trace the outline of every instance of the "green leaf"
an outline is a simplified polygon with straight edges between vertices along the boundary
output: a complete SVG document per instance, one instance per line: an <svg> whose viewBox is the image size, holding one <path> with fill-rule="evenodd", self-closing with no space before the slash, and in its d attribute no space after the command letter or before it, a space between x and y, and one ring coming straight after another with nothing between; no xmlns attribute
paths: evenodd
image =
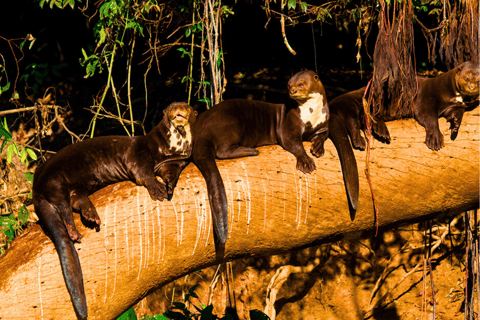
<svg viewBox="0 0 480 320"><path fill-rule="evenodd" d="M21 162L27 164L28 164L27 159L27 153L24 147L22 145L20 148L20 154Z"/></svg>
<svg viewBox="0 0 480 320"><path fill-rule="evenodd" d="M249 315L250 313L250 319L253 320L270 320L270 319L267 315L262 312L258 310L250 310Z"/></svg>
<svg viewBox="0 0 480 320"><path fill-rule="evenodd" d="M180 302L174 302L173 304L175 308L182 310L186 309L186 307L184 303Z"/></svg>
<svg viewBox="0 0 480 320"><path fill-rule="evenodd" d="M5 141L10 141L12 138L12 136L8 130L9 129L5 129L1 127L0 128L0 137L5 137Z"/></svg>
<svg viewBox="0 0 480 320"><path fill-rule="evenodd" d="M10 163L11 163L13 158L13 154L15 153L16 149L15 145L12 143L13 144L9 144L7 148L7 162Z"/></svg>
<svg viewBox="0 0 480 320"><path fill-rule="evenodd" d="M307 3L305 2L301 2L302 11L305 12L307 12Z"/></svg>
<svg viewBox="0 0 480 320"><path fill-rule="evenodd" d="M296 7L296 0L288 0L288 9L290 10L294 10Z"/></svg>
<svg viewBox="0 0 480 320"><path fill-rule="evenodd" d="M201 315L200 320L210 320L212 319L213 305L209 305L201 311Z"/></svg>
<svg viewBox="0 0 480 320"><path fill-rule="evenodd" d="M88 57L84 49L82 47L81 51L82 49L82 53L84 57L84 60L87 60L88 58Z"/></svg>
<svg viewBox="0 0 480 320"><path fill-rule="evenodd" d="M68 2L71 8L74 9L75 1L76 0L69 0Z"/></svg>
<svg viewBox="0 0 480 320"><path fill-rule="evenodd" d="M131 308L128 310L119 317L118 316L117 320L137 320L137 317L133 308Z"/></svg>
<svg viewBox="0 0 480 320"><path fill-rule="evenodd" d="M41 6L39 7L43 9L43 6L45 2L45 0L40 0L39 6Z"/></svg>
<svg viewBox="0 0 480 320"><path fill-rule="evenodd" d="M29 217L29 212L25 205L22 205L18 211L18 218L22 224L22 225L26 223Z"/></svg>
<svg viewBox="0 0 480 320"><path fill-rule="evenodd" d="M26 172L25 171L24 176L27 180L28 181L31 183L33 183L34 174L31 172Z"/></svg>
<svg viewBox="0 0 480 320"><path fill-rule="evenodd" d="M34 72L34 74L33 74L35 79L37 83L42 84L43 82L43 77L41 73L39 72Z"/></svg>
<svg viewBox="0 0 480 320"><path fill-rule="evenodd" d="M98 40L97 46L98 46L105 42L106 37L106 33L104 28L103 25L99 32L98 35L99 33L99 42Z"/></svg>
<svg viewBox="0 0 480 320"><path fill-rule="evenodd" d="M35 43L36 39L35 37L30 43L29 48L30 51L31 49L32 48L34 43Z"/></svg>
<svg viewBox="0 0 480 320"><path fill-rule="evenodd" d="M190 296L198 299L198 297L196 293L194 292L196 289L198 285L198 284L195 285L189 288L189 294Z"/></svg>
<svg viewBox="0 0 480 320"><path fill-rule="evenodd" d="M7 82L6 85L0 88L0 95L1 93L2 92L3 92L7 91L10 87L10 82Z"/></svg>
<svg viewBox="0 0 480 320"><path fill-rule="evenodd" d="M32 160L37 160L37 156L34 150L30 149L31 148L26 148L26 150L29 156Z"/></svg>

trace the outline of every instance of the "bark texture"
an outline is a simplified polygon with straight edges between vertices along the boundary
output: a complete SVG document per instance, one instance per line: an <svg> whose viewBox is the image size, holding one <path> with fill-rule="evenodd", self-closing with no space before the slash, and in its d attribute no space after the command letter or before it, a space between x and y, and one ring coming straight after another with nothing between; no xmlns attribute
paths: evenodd
<svg viewBox="0 0 480 320"><path fill-rule="evenodd" d="M101 231L97 232L83 226L76 215L76 224L83 236L82 243L76 245L82 265L90 319L113 319L153 290L181 276L220 262L215 258L212 224L205 183L201 175L194 165L189 165L182 174L171 202L152 201L146 189L129 182L118 183L103 189L91 196L102 221ZM351 221L338 157L332 143L327 141L325 156L315 160L317 170L309 176L295 170L295 157L277 146L259 148L260 156L217 162L225 183L229 205L229 234L224 260L274 254L344 238L354 238L362 232L374 229L374 214L370 190L364 174L365 164L365 152L356 152L360 175L360 199L355 221ZM440 214L455 214L479 206L479 108L465 114L459 134L455 141L450 141L447 123L441 118L441 127L446 139L445 147L437 152L429 150L424 143L426 131L412 120L392 122L388 124L392 139L390 146L375 142L371 152L370 173L379 212L379 226L385 228L400 223L422 220ZM65 286L57 254L52 243L37 225L15 241L11 247L0 259L0 319L75 319L73 308Z"/></svg>

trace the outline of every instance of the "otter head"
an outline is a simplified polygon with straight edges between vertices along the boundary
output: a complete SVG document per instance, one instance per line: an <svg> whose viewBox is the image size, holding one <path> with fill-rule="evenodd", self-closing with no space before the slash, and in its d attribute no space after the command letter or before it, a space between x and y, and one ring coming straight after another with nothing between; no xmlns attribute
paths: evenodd
<svg viewBox="0 0 480 320"><path fill-rule="evenodd" d="M322 84L318 76L315 72L308 70L305 71L301 71L297 73L289 80L288 85L288 89L290 97L295 100L301 104L305 102L311 98L319 93L325 96L325 92Z"/></svg>
<svg viewBox="0 0 480 320"><path fill-rule="evenodd" d="M462 96L479 96L479 86L480 78L479 65L472 62L465 62L458 67L459 69L455 76L455 80L457 89Z"/></svg>
<svg viewBox="0 0 480 320"><path fill-rule="evenodd" d="M190 131L192 131L196 121L197 112L190 106L184 102L174 102L167 107L164 111L164 120L166 121L167 127L171 130L177 130L183 135L185 135L185 128L190 127Z"/></svg>

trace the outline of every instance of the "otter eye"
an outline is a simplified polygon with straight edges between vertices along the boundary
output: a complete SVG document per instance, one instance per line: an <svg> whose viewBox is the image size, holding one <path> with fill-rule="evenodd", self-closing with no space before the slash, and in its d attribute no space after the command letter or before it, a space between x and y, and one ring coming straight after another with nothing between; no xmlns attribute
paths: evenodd
<svg viewBox="0 0 480 320"><path fill-rule="evenodd" d="M304 85L304 83L301 83L297 86L299 87L303 87Z"/></svg>

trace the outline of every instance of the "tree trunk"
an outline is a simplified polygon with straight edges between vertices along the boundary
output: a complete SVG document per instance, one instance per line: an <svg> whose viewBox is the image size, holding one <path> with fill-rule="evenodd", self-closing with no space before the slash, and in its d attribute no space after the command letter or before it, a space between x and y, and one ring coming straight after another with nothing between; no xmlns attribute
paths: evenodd
<svg viewBox="0 0 480 320"><path fill-rule="evenodd" d="M82 243L76 245L82 265L90 319L114 319L150 292L185 274L219 263L215 256L212 225L205 183L199 171L191 164L183 172L171 202L159 202L151 200L146 189L127 181L109 186L90 196L102 220L101 230L97 232L83 226L76 215L76 224L83 236ZM318 169L310 175L305 175L296 170L294 156L277 146L261 147L259 156L217 162L225 183L229 206L229 232L224 261L245 257L276 254L286 251L319 244L346 237L354 238L364 231L374 230L374 215L371 193L365 175L365 152L356 152L360 175L360 198L355 221L351 221L338 157L332 143L327 140L325 156L315 160ZM378 224L382 229L401 223L428 219L439 214L456 214L479 206L479 108L464 115L463 123L456 141L450 141L448 126L444 119L440 120L446 146L438 152L430 151L424 144L425 130L412 119L388 123L392 139L390 146L375 142L371 152L370 164L371 180L379 211ZM0 258L0 319L74 319L75 315L64 282L57 255L52 243L37 226L33 226L23 235L14 241L12 247Z"/></svg>

